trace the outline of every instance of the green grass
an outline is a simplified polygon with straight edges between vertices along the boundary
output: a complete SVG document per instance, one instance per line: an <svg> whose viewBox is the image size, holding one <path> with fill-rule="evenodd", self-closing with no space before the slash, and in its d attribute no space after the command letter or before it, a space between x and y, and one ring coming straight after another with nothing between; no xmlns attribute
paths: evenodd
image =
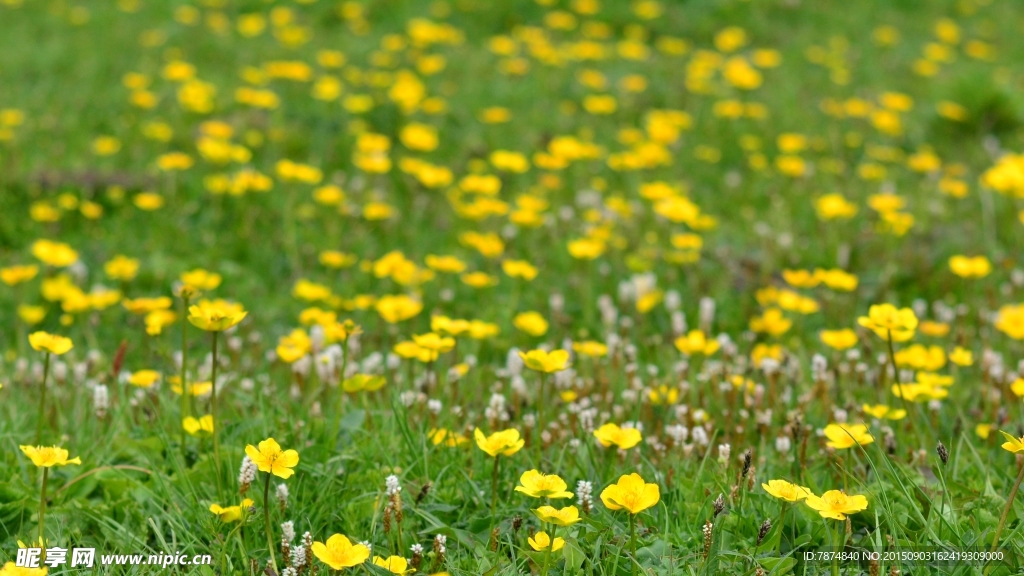
<svg viewBox="0 0 1024 576"><path fill-rule="evenodd" d="M197 23L179 21L186 2L110 3L0 0L0 109L24 112L24 123L0 126L0 267L32 263L37 239L59 240L79 252L72 279L86 293L101 284L130 297L174 296L181 272L201 267L221 274L224 282L206 295L240 302L250 315L219 342L219 479L210 435L182 438L180 400L170 389L182 343L182 299L173 298L178 320L155 337L121 305L70 313L41 294L42 281L62 272L45 264L29 283L0 289L0 470L0 560L37 537L41 475L17 447L34 442L44 356L28 347L27 334L38 329L70 337L76 346L49 373L43 443L64 446L82 465L50 469L45 531L50 546L97 548L97 554L180 552L214 557L203 573L255 574L268 563L262 473L246 495L255 501L243 522L221 522L208 506L240 503L237 475L245 447L272 436L302 459L288 485L287 507L269 507L275 543L286 519L321 542L336 532L372 544L373 555L413 557L409 546L448 537L445 558L425 557L420 572L460 575L561 574L819 574L834 570L831 562L806 562L804 553L834 549L835 530L848 530L847 551L988 550L1019 468L997 431L1023 435L1020 400L1011 389L1022 345L993 324L996 311L1021 301L1021 198L987 189L979 180L1003 153L1022 150L1022 15L1013 0L910 1L661 0L662 16L644 21L626 1L610 0L571 31L544 27L553 10L574 11L573 3L364 1L362 22L346 18L340 2L209 0L196 4ZM891 392L886 342L856 323L873 304L915 305L922 319L947 323L948 335L916 334L913 343L974 352L971 367L945 362L936 371L954 378L947 399L911 405L907 419L880 422L863 412L862 403L904 407ZM363 326L347 357L351 371L383 375L387 384L375 393L344 394L339 365L325 379L288 365L273 351L313 305ZM542 503L512 490L530 468L593 484L593 505L579 524L557 530L566 547L546 562L526 541L542 525L530 511ZM734 53L750 59L757 48L778 50L781 65L759 69L764 84L742 91L717 75L706 92L687 83L691 62L716 50L715 36L728 25L745 29L749 42ZM670 162L642 170L613 170L607 157L628 150L622 131L643 128L651 110L683 110L691 123L664 147ZM433 315L493 322L501 331L482 340L462 336L434 362L386 358L396 344L429 331ZM506 367L509 350L553 349L584 340L621 343L605 358L574 357L571 376L549 376L544 397L536 371L513 377ZM657 290L674 293L689 327L733 341L710 357L682 355L673 345L678 329L665 302L641 312L626 288L649 273ZM866 496L870 506L844 522L824 519L802 502L784 506L760 487L768 479L787 479L820 494L832 488ZM498 283L475 289L448 272L412 285L372 267L396 249L422 274L428 255L454 255ZM600 491L632 471L660 487L660 502L638 515L638 551L630 553L628 515L603 506ZM476 221L459 215L450 199L463 175L498 174L509 212ZM255 87L275 92L281 105L268 111L236 102L246 71L274 61L302 61L313 71L310 81L271 80ZM403 111L389 96L394 75L428 54L446 58L442 72L419 75L427 96L444 100L441 112ZM878 130L868 118L829 116L826 102L862 98L878 110L887 91L910 96L898 135ZM818 303L815 313L784 312L793 325L775 336L753 332L749 322L769 308L756 295L767 287L792 290ZM186 110L162 70L175 59L193 63L198 78L216 87L215 106L208 114ZM656 180L679 185L715 226L673 223L639 189ZM521 430L527 447L501 460L496 511L491 513L493 461L471 440L476 428ZM226 121L251 158L217 165L196 149L203 121ZM277 41L272 24L254 38L236 32L239 16L285 9L309 39L296 47ZM533 156L560 135L600 146L599 156L545 171ZM860 280L854 291L788 287L782 271L842 268ZM272 190L232 196L210 193L206 178L244 168L272 177ZM942 18L956 22L960 37L932 77L913 72ZM390 137L391 172L369 175L352 162L363 131ZM902 236L884 230L868 199L884 191L899 194L915 222ZM407 293L423 303L422 313L393 325L355 299ZM875 442L851 449L828 450L821 429L844 418L868 424ZM605 422L642 425L644 442L624 452L600 447L590 432ZM422 17L449 24L463 35L460 43L412 46L409 25ZM188 381L209 380L211 337L188 324ZM1022 509L1014 503L999 539L1012 560L989 574L1020 573ZM777 136L806 135L804 175L781 174ZM431 189L398 168L405 157L449 168L453 183ZM410 151L400 141L401 129L413 121L435 126L441 140L434 151ZM985 255L993 270L982 279L960 279L947 264L953 255ZM489 50L495 36L511 36L529 69L521 76L502 72L507 59ZM282 180L274 167L282 159L314 165L325 175L318 185ZM813 201L838 192L859 209L850 219L821 220ZM123 78L129 71L144 74L158 102L151 110L132 105ZM504 172L487 163L494 150L521 151L533 164L526 173ZM459 240L470 231L501 235L503 254L488 258ZM587 236L607 238L605 253L591 262L571 257L566 244ZM819 331L857 329L856 358L823 345ZM784 369L773 376L749 358L758 344L780 344ZM524 194L546 201L538 227L511 223ZM675 260L672 236L691 231L704 240L695 262ZM765 106L764 118L722 118L714 110L728 99ZM401 479L403 519L385 521L385 477ZM119 253L140 260L136 278L111 280L102 266ZM315 100L310 87L323 74L336 75L346 86L339 100ZM551 323L546 333L534 337L512 325L515 314L533 310ZM673 446L667 426L705 427L709 442ZM148 391L131 386L116 370L159 370L164 379ZM302 278L329 286L332 298L308 303L291 292ZM330 182L344 189L346 211L314 201L313 189ZM980 565L902 566L903 573L983 574ZM157 169L157 157L175 151L190 155L195 166L172 174ZM591 94L614 94L618 109L607 115L588 114L582 103ZM540 271L532 282L505 275L502 260L527 260ZM326 249L357 255L356 265L334 271L318 261ZM428 433L438 427L467 435L463 447L434 446ZM942 160L938 170L918 173L905 158L929 149ZM645 61L619 57L619 42L637 37L651 52ZM556 424L542 451L532 422L541 407ZM393 207L391 219L367 221L360 211L373 200ZM589 61L572 56L584 40L600 43L608 57ZM320 50L340 50L348 62L338 71L317 64ZM15 312L22 303L44 306L45 318L31 327ZM478 117L492 105L510 109L512 122L488 125ZM354 93L373 97L373 109L355 114L340 103ZM159 120L174 130L166 143L145 137L144 125ZM161 194L162 208L142 211L132 201L141 191ZM819 386L811 375L814 354L827 358L831 378ZM680 392L672 407L651 402L650 392L662 385ZM953 122L935 111L943 100L963 105L967 117ZM687 53L673 56L656 49L665 36L685 39ZM98 136L115 136L121 149L104 157L92 151ZM872 39L883 24L899 30L899 42L885 47ZM942 178L966 183L963 199L939 193ZM590 69L607 76L608 89L587 87L579 76ZM644 91L627 94L618 83L634 73L648 81ZM98 416L93 397L97 385L109 389L109 410ZM102 206L102 217L89 220L67 200ZM607 24L608 38L585 38L585 22ZM991 60L969 56L972 40L994 47ZM487 415L493 394L504 398L506 420ZM867 180L858 170L867 163L884 165L885 176ZM187 410L195 416L211 413L209 398L197 398ZM618 317L606 323L597 302L609 297ZM742 376L759 388L742 395L729 377ZM701 321L701 298L715 300L714 318ZM867 564L843 563L841 574L869 573ZM721 153L713 163L696 157L701 145ZM877 160L879 145L899 151L899 159ZM744 479L739 455L752 452L752 469ZM463 362L469 370L454 383L448 372ZM934 450L940 440L950 451L945 465ZM774 525L758 546L758 532L766 519ZM531 49L522 39L540 36L548 43ZM992 426L987 440L975 432L979 423ZM382 55L397 36L405 46ZM709 550L701 531L713 522ZM824 50L826 67L808 56ZM44 204L57 218L37 218Z"/></svg>

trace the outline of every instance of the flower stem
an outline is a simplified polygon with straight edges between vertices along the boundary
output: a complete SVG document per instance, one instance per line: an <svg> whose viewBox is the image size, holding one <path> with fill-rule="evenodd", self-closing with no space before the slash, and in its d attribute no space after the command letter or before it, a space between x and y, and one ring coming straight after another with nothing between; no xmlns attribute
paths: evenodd
<svg viewBox="0 0 1024 576"><path fill-rule="evenodd" d="M39 538L41 550L42 560L44 563L46 559L46 550L44 534L44 522L46 502L46 492L48 477L48 467L44 467L41 486L39 514ZM47 354L47 358L49 358L49 354Z"/></svg>
<svg viewBox="0 0 1024 576"><path fill-rule="evenodd" d="M904 409L907 413L908 420L915 436L920 443L921 438L916 425L916 414L911 414L910 406L906 397L905 390L899 374L899 369L896 363L891 330L888 330L886 339L890 361L893 369L893 377L900 392L899 396Z"/></svg>
<svg viewBox="0 0 1024 576"><path fill-rule="evenodd" d="M494 457L494 464L492 472L492 487L491 510L492 522L496 511L496 507L498 490L498 483L500 459L499 455Z"/></svg>
<svg viewBox="0 0 1024 576"><path fill-rule="evenodd" d="M547 576L551 557L554 553L555 540L557 527L553 524L551 526L550 541L543 565L542 569L541 576Z"/></svg>
<svg viewBox="0 0 1024 576"><path fill-rule="evenodd" d="M188 314L189 302L188 296L183 296L182 331L180 382L182 391L181 398L181 415L180 415L182 422L188 415L188 399L189 389L186 381L187 359L187 328L189 323L186 319ZM187 439L186 432L182 424L180 432L181 436L181 446L182 454L184 454Z"/></svg>
<svg viewBox="0 0 1024 576"><path fill-rule="evenodd" d="M780 515L778 522L779 533L780 537L775 549L777 551L781 548L782 538L784 531L786 514L788 510L789 505L785 501L782 503Z"/></svg>
<svg viewBox="0 0 1024 576"><path fill-rule="evenodd" d="M632 570L633 576L636 576L637 572L636 545L636 529L635 531L636 518L636 514L630 514L629 518L631 558Z"/></svg>
<svg viewBox="0 0 1024 576"><path fill-rule="evenodd" d="M539 394L537 400L537 405L538 415L536 432L537 452L537 466L540 467L541 463L543 447L543 440L542 436L545 429L545 412L544 408L547 401L546 396L546 373L540 372L540 379Z"/></svg>
<svg viewBox="0 0 1024 576"><path fill-rule="evenodd" d="M220 458L218 433L221 426L217 413L217 377L218 357L217 353L218 349L218 331L212 331L212 357L211 380L211 413L214 424L212 433L214 450L214 467L219 495L221 491Z"/></svg>
<svg viewBox="0 0 1024 576"><path fill-rule="evenodd" d="M277 573L273 539L271 533L269 498L270 473L267 472L264 489L264 508L265 528L267 539L268 549L271 559L271 566L274 572Z"/></svg>
<svg viewBox="0 0 1024 576"><path fill-rule="evenodd" d="M995 552L998 546L999 538L1013 504L1015 498L1024 476L1024 466L1021 466L1019 473L1009 495L998 525L994 535L990 551Z"/></svg>
<svg viewBox="0 0 1024 576"><path fill-rule="evenodd" d="M37 446L41 445L44 418L45 413L46 388L50 364L51 353L47 352L44 358L44 369L39 404L39 409L35 445Z"/></svg>
<svg viewBox="0 0 1024 576"><path fill-rule="evenodd" d="M335 419L334 425L330 427L332 434L329 439L329 445L332 450L337 446L338 438L340 431L340 422L344 414L345 395L346 395L343 384L346 378L348 358L348 336L342 340L342 360L340 376L338 387L339 398L338 403L338 413Z"/></svg>
<svg viewBox="0 0 1024 576"><path fill-rule="evenodd" d="M838 544L840 531L842 530L842 524L838 524L836 530L835 538L837 544L835 547L832 565L832 576L839 576L839 556L842 552L842 545Z"/></svg>

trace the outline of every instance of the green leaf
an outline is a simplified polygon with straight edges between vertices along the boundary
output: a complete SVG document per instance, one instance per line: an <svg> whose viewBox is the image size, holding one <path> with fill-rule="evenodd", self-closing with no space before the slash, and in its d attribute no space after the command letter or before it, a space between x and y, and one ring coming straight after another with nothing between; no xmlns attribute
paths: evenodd
<svg viewBox="0 0 1024 576"><path fill-rule="evenodd" d="M766 569L771 575L776 576L787 574L791 572L796 564L796 559L790 556L785 557L764 558L757 561Z"/></svg>
<svg viewBox="0 0 1024 576"><path fill-rule="evenodd" d="M366 413L362 410L354 410L347 413L340 418L340 428L342 432L350 433L361 430L366 420Z"/></svg>
<svg viewBox="0 0 1024 576"><path fill-rule="evenodd" d="M566 567L571 569L574 572L579 570L586 559L584 552L580 549L574 541L567 541L565 545L562 549L562 554L566 564Z"/></svg>

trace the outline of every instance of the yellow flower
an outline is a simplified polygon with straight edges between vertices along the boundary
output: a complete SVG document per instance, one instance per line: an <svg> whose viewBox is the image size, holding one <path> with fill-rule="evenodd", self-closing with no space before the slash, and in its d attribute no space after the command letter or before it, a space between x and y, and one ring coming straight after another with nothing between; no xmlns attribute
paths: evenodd
<svg viewBox="0 0 1024 576"><path fill-rule="evenodd" d="M827 270L819 268L815 270L815 275L829 288L835 290L848 292L854 290L858 286L859 280L857 276L846 272L840 269L833 269Z"/></svg>
<svg viewBox="0 0 1024 576"><path fill-rule="evenodd" d="M17 566L15 562L8 562L1 567L0 568L0 576L46 576L48 572L47 567L33 568L21 567Z"/></svg>
<svg viewBox="0 0 1024 576"><path fill-rule="evenodd" d="M422 311L423 305L422 303L406 295L388 295L380 298L375 305L376 310L385 321L392 324L409 319L417 315Z"/></svg>
<svg viewBox="0 0 1024 576"><path fill-rule="evenodd" d="M760 316L751 318L750 323L750 329L755 332L761 332L766 333L772 336L780 336L790 329L792 325L792 321L784 317L781 310L777 308L769 308Z"/></svg>
<svg viewBox="0 0 1024 576"><path fill-rule="evenodd" d="M78 260L78 253L68 245L64 243L42 239L34 242L31 248L32 255L45 264L59 268L70 266Z"/></svg>
<svg viewBox="0 0 1024 576"><path fill-rule="evenodd" d="M104 270L107 276L113 280L124 281L130 281L136 277L140 265L139 260L122 255L118 255L113 258L104 264Z"/></svg>
<svg viewBox="0 0 1024 576"><path fill-rule="evenodd" d="M548 534L544 531L540 531L533 536L535 537L528 537L528 544L536 551L548 551L555 552L563 548L565 543L564 539L560 537L556 537L553 542Z"/></svg>
<svg viewBox="0 0 1024 576"><path fill-rule="evenodd" d="M849 219L856 215L858 211L857 205L850 202L843 196L837 193L823 195L814 201L815 209L819 218L824 221L836 219Z"/></svg>
<svg viewBox="0 0 1024 576"><path fill-rule="evenodd" d="M962 366L971 366L973 363L973 354L972 352L961 347L957 346L949 355L949 360L955 364Z"/></svg>
<svg viewBox="0 0 1024 576"><path fill-rule="evenodd" d="M869 503L864 495L856 495L850 496L839 490L831 490L824 493L821 497L810 495L805 499L805 503L811 508L819 512L822 517L845 521L847 515L867 509Z"/></svg>
<svg viewBox="0 0 1024 576"><path fill-rule="evenodd" d="M132 314L144 315L159 310L167 310L174 304L170 297L162 296L160 297L144 297L133 299L126 299L122 301L122 306Z"/></svg>
<svg viewBox="0 0 1024 576"><path fill-rule="evenodd" d="M984 256L969 257L961 255L957 255L949 258L949 264L950 268L955 275L964 278L982 278L988 275L991 270L991 262Z"/></svg>
<svg viewBox="0 0 1024 576"><path fill-rule="evenodd" d="M869 309L869 315L858 318L858 324L871 330L881 338L886 339L891 337L894 342L903 342L912 338L918 325L918 320L912 309L908 308L897 309L894 305L886 304L872 305Z"/></svg>
<svg viewBox="0 0 1024 576"><path fill-rule="evenodd" d="M195 397L204 396L211 393L212 389L212 382L209 381L205 382L201 382L193 383L188 386L188 394ZM168 378L171 385L171 390L176 394L181 395L183 390L181 384L180 376L173 376Z"/></svg>
<svg viewBox="0 0 1024 576"><path fill-rule="evenodd" d="M29 335L28 339L32 348L37 351L43 351L57 355L62 355L69 351L73 348L73 344L70 338L51 334L40 330Z"/></svg>
<svg viewBox="0 0 1024 576"><path fill-rule="evenodd" d="M1001 307L998 313L995 323L996 328L1010 337L1016 340L1024 339L1024 304L1016 305L1007 304Z"/></svg>
<svg viewBox="0 0 1024 576"><path fill-rule="evenodd" d="M179 276L182 283L197 290L211 290L215 289L221 284L222 278L220 274L214 273L200 268L184 272Z"/></svg>
<svg viewBox="0 0 1024 576"><path fill-rule="evenodd" d="M570 506L559 509L556 509L551 506L545 505L533 510L534 514L543 522L552 524L563 527L567 527L573 525L581 520L578 509L574 506Z"/></svg>
<svg viewBox="0 0 1024 576"><path fill-rule="evenodd" d="M353 393L361 391L365 391L370 392L378 390L384 386L386 382L385 376L362 374L356 374L342 381L342 387L345 392Z"/></svg>
<svg viewBox="0 0 1024 576"><path fill-rule="evenodd" d="M46 308L42 306L37 306L22 304L18 306L16 311L19 318L28 325L31 326L38 324L46 317Z"/></svg>
<svg viewBox="0 0 1024 576"><path fill-rule="evenodd" d="M796 270L786 269L782 271L782 278L791 286L795 288L815 288L821 281L820 277L816 274L808 270Z"/></svg>
<svg viewBox="0 0 1024 576"><path fill-rule="evenodd" d="M573 258L584 260L592 260L601 256L606 251L606 246L604 242L598 239L590 238L583 238L568 242L567 248L570 254Z"/></svg>
<svg viewBox="0 0 1024 576"><path fill-rule="evenodd" d="M879 404L873 405L864 404L862 407L862 411L866 414L878 419L882 419L899 420L904 418L907 414L905 410L901 409L893 409L888 406Z"/></svg>
<svg viewBox="0 0 1024 576"><path fill-rule="evenodd" d="M660 490L658 485L654 483L646 483L636 472L628 475L621 476L617 483L610 485L603 490L600 496L605 506L612 510L625 509L632 514L636 514L657 504L660 499Z"/></svg>
<svg viewBox="0 0 1024 576"><path fill-rule="evenodd" d="M776 498L790 502L795 502L804 499L813 494L809 488L796 485L784 480L772 479L766 484L762 482L762 487L767 493Z"/></svg>
<svg viewBox="0 0 1024 576"><path fill-rule="evenodd" d="M498 278L484 272L478 271L462 274L460 278L465 285L480 289L498 285Z"/></svg>
<svg viewBox="0 0 1024 576"><path fill-rule="evenodd" d="M1007 441L1001 445L1002 448L1010 452L1015 453L1024 452L1024 437L1020 438L1017 438L1006 432L1000 430L1000 433L1005 437Z"/></svg>
<svg viewBox="0 0 1024 576"><path fill-rule="evenodd" d="M9 286L13 286L19 284L32 280L38 273L38 266L34 265L18 265L9 267L0 268L0 281Z"/></svg>
<svg viewBox="0 0 1024 576"><path fill-rule="evenodd" d="M543 336L547 331L549 326L547 321L538 312L532 311L518 313L513 320L513 325L518 329L535 337Z"/></svg>
<svg viewBox="0 0 1024 576"><path fill-rule="evenodd" d="M676 387L663 384L651 389L648 394L649 399L653 405L674 404L679 400L679 389Z"/></svg>
<svg viewBox="0 0 1024 576"><path fill-rule="evenodd" d="M844 449L852 447L856 445L865 445L874 442L873 436L867 432L867 426L863 424L856 424L852 425L842 424L828 424L824 430L824 434L829 440L826 445L835 449Z"/></svg>
<svg viewBox="0 0 1024 576"><path fill-rule="evenodd" d="M469 325L469 333L471 338L480 340L495 336L500 333L500 328L496 324L473 319Z"/></svg>
<svg viewBox="0 0 1024 576"><path fill-rule="evenodd" d="M910 401L924 401L942 399L948 397L948 391L940 385L919 382L910 384L893 384L891 388L893 395L899 398L903 398Z"/></svg>
<svg viewBox="0 0 1024 576"><path fill-rule="evenodd" d="M1016 396L1020 397L1024 397L1024 378L1017 378L1010 386L1011 390Z"/></svg>
<svg viewBox="0 0 1024 576"><path fill-rule="evenodd" d="M260 471L273 474L285 480L294 474L293 468L299 463L299 454L294 450L282 450L279 444L272 437L260 442L258 449L250 444L246 446L245 453Z"/></svg>
<svg viewBox="0 0 1024 576"><path fill-rule="evenodd" d="M566 491L567 485L565 481L559 476L554 474L548 475L535 469L524 472L520 479L520 485L515 487L515 491L520 492L535 498L571 498L574 494Z"/></svg>
<svg viewBox="0 0 1024 576"><path fill-rule="evenodd" d="M535 349L527 353L519 352L519 355L525 363L526 367L540 372L549 373L561 371L568 367L569 354L567 350L559 349L549 352L539 349Z"/></svg>
<svg viewBox="0 0 1024 576"><path fill-rule="evenodd" d="M250 508L254 503L251 499L245 498L240 505L223 507L215 503L210 505L209 511L218 516L221 521L225 523L234 522L238 521L242 519L242 510Z"/></svg>
<svg viewBox="0 0 1024 576"><path fill-rule="evenodd" d="M311 550L318 559L335 570L356 566L364 563L370 557L370 551L368 547L362 544L353 544L346 536L339 534L333 534L325 543L317 541L312 544Z"/></svg>
<svg viewBox="0 0 1024 576"><path fill-rule="evenodd" d="M606 345L600 342L594 341L573 342L573 350L579 355L594 357L603 357L607 355L608 349Z"/></svg>
<svg viewBox="0 0 1024 576"><path fill-rule="evenodd" d="M190 306L188 319L191 324L205 331L223 331L236 325L244 319L248 314L240 304L234 303L219 299L214 301L202 300L196 305Z"/></svg>
<svg viewBox="0 0 1024 576"><path fill-rule="evenodd" d="M639 430L634 428L622 428L613 423L606 423L593 432L593 433L603 447L608 447L615 445L620 449L625 450L634 447L642 440L642 436Z"/></svg>
<svg viewBox="0 0 1024 576"><path fill-rule="evenodd" d="M993 425L985 423L979 423L975 428L975 432L978 437L986 440L989 436Z"/></svg>
<svg viewBox="0 0 1024 576"><path fill-rule="evenodd" d="M700 354L707 355L712 355L720 348L720 344L717 340L711 339L707 339L703 331L699 330L691 330L687 335L678 337L674 343L676 348L682 353L688 355Z"/></svg>
<svg viewBox="0 0 1024 576"><path fill-rule="evenodd" d="M426 363L436 359L436 355L432 351L422 348L413 341L403 341L396 344L393 348L393 352L402 358L415 359Z"/></svg>
<svg viewBox="0 0 1024 576"><path fill-rule="evenodd" d="M496 457L500 455L506 456L510 456L516 453L524 446L525 442L520 436L519 430L513 429L508 429L486 436L478 427L474 432L474 438L477 445L480 449L492 457Z"/></svg>
<svg viewBox="0 0 1024 576"><path fill-rule="evenodd" d="M137 194L133 199L134 205L141 210L146 211L153 211L157 210L163 206L165 202L164 198L158 193L148 191Z"/></svg>
<svg viewBox="0 0 1024 576"><path fill-rule="evenodd" d="M383 568L394 574L404 574L410 571L408 568L408 562L404 557L392 555L386 559L377 555L373 559L373 565Z"/></svg>
<svg viewBox="0 0 1024 576"><path fill-rule="evenodd" d="M527 281L531 281L537 276L538 272L537 268L532 265L528 262L523 260L506 260L502 262L502 268L506 275L515 278L521 278Z"/></svg>
<svg viewBox="0 0 1024 576"><path fill-rule="evenodd" d="M81 464L80 458L76 457L72 459L68 458L69 452L65 449L55 446L50 447L42 446L31 446L23 445L19 447L24 454L29 457L35 466L40 467L66 466L72 464Z"/></svg>
<svg viewBox="0 0 1024 576"><path fill-rule="evenodd" d="M201 431L210 433L214 433L214 423L212 415L206 415L197 419L190 416L183 419L182 424L184 430L191 435L195 436Z"/></svg>
<svg viewBox="0 0 1024 576"><path fill-rule="evenodd" d="M161 375L159 372L152 370L140 370L133 373L129 378L128 382L132 385L142 388L148 388L152 386L160 379Z"/></svg>
<svg viewBox="0 0 1024 576"><path fill-rule="evenodd" d="M464 435L445 429L433 429L428 432L428 436L433 445L438 445L443 444L448 447L457 447L468 443L469 439Z"/></svg>
<svg viewBox="0 0 1024 576"><path fill-rule="evenodd" d="M461 260L454 256L448 256L426 255L425 262L427 267L438 272L447 273L461 273L466 270L467 265Z"/></svg>
<svg viewBox="0 0 1024 576"><path fill-rule="evenodd" d="M435 333L431 332L426 334L413 336L413 340L420 350L428 352L429 361L436 360L439 354L447 352L453 349L455 345L455 338L447 337L442 337Z"/></svg>
<svg viewBox="0 0 1024 576"><path fill-rule="evenodd" d="M823 330L818 334L822 342L833 349L842 351L852 347L857 344L857 335L852 329L841 329L839 330Z"/></svg>

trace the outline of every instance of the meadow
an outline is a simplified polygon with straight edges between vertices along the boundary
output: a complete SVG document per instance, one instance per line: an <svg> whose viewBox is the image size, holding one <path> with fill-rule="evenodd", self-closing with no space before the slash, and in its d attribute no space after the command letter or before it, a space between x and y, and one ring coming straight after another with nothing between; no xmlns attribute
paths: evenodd
<svg viewBox="0 0 1024 576"><path fill-rule="evenodd" d="M318 574L537 575L1007 575L1024 573L1024 340L1024 12L1016 0L110 0L0 0L0 576L91 573L301 576ZM114 560L109 555L172 555L172 566ZM75 551L95 550L91 567Z"/></svg>

